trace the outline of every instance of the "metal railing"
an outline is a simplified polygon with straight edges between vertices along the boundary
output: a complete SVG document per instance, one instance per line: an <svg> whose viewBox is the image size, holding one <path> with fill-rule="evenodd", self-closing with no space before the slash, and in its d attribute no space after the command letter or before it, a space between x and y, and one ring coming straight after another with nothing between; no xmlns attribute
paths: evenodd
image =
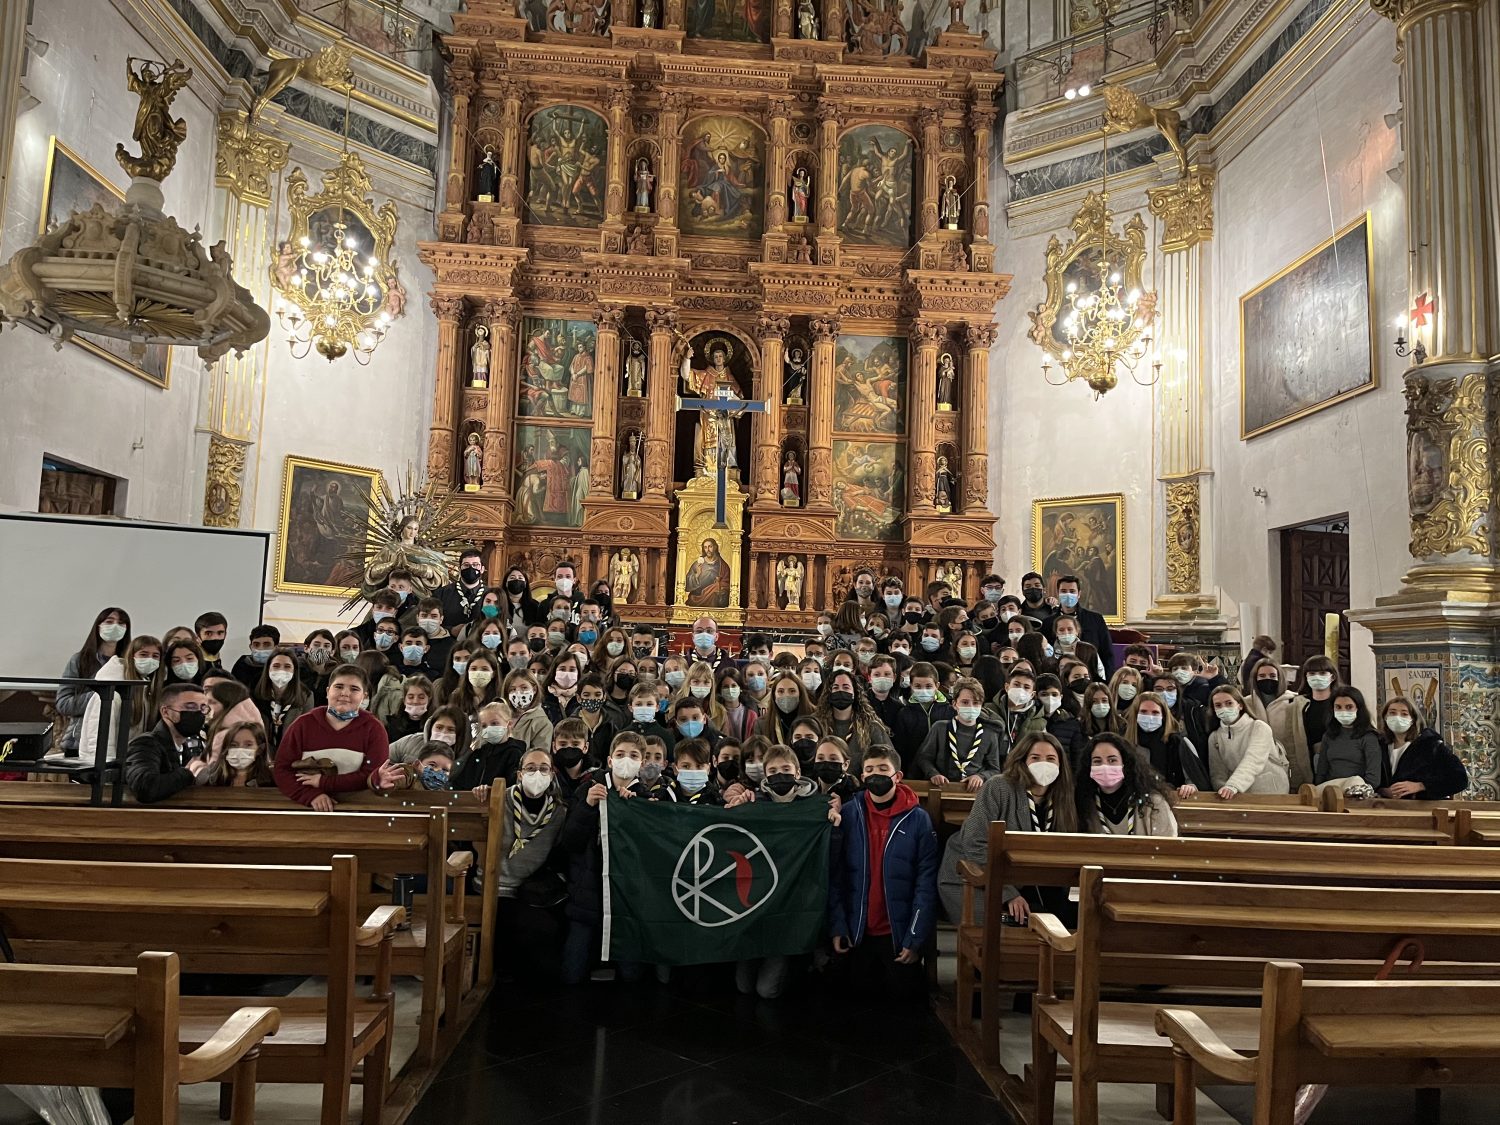
<svg viewBox="0 0 1500 1125"><path fill-rule="evenodd" d="M147 682L86 679L0 678L0 697L13 704L16 693L28 693L38 697L53 694L61 687L83 688L98 698L99 705L93 761L83 759L77 749L50 750L57 721L0 721L0 773L61 775L90 786L92 805L103 805L107 786L111 805L123 804L125 755L131 737L129 717L132 712L133 692L146 690Z"/></svg>

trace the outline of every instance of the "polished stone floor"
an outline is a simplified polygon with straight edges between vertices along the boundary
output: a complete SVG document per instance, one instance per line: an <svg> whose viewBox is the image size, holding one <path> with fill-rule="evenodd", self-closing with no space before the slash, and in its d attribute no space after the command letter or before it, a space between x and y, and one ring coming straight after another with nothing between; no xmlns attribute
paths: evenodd
<svg viewBox="0 0 1500 1125"><path fill-rule="evenodd" d="M999 1125L1012 1122L927 1006L897 1006L875 997L836 997L795 976L787 995L774 1003L739 997L727 973L713 973L687 986L595 984L526 995L511 987L497 990L409 1121L409 1125L457 1125L493 1121L514 1125L589 1123L675 1125L918 1125L930 1122Z"/></svg>

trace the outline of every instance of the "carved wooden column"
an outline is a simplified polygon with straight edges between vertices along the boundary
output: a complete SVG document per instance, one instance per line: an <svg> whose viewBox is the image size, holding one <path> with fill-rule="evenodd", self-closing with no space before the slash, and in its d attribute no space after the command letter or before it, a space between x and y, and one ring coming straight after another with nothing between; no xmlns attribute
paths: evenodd
<svg viewBox="0 0 1500 1125"><path fill-rule="evenodd" d="M754 469L751 482L752 502L757 506L776 506L779 502L781 383L784 337L791 325L786 317L762 316L759 320L757 330L761 346L761 363L753 393L755 398L768 404L765 412L753 416Z"/></svg>
<svg viewBox="0 0 1500 1125"><path fill-rule="evenodd" d="M466 58L456 58L449 69L448 79L453 98L452 144L446 186L443 212L439 220L439 236L444 241L462 241L465 208L469 198L469 174L473 153L469 138L469 123L471 99L478 89L478 82Z"/></svg>
<svg viewBox="0 0 1500 1125"><path fill-rule="evenodd" d="M934 512L936 439L935 411L936 399L936 374L940 342L946 331L946 325L930 321L917 321L912 328L917 343L917 354L909 390L908 414L911 472L908 484L908 512L925 514Z"/></svg>
<svg viewBox="0 0 1500 1125"><path fill-rule="evenodd" d="M505 218L520 218L521 194L519 182L523 141L522 116L524 111L525 89L521 82L509 78L501 84L504 103L502 120L504 136L501 155L500 215Z"/></svg>
<svg viewBox="0 0 1500 1125"><path fill-rule="evenodd" d="M517 362L516 329L520 309L518 300L506 297L489 300L482 311L489 322L492 347L490 385L486 406L484 447L486 490L508 496L510 483L509 428L516 399L516 370Z"/></svg>
<svg viewBox="0 0 1500 1125"><path fill-rule="evenodd" d="M836 345L841 323L836 317L811 320L810 327L814 337L808 423L808 473L807 506L812 509L820 508L827 509L832 505L832 444Z"/></svg>
<svg viewBox="0 0 1500 1125"><path fill-rule="evenodd" d="M657 244L656 251L659 255L676 256L678 198L680 167L680 138L683 116L692 104L691 96L685 93L668 91L661 96L661 111L658 121L658 138L661 155L656 182L658 223L656 229ZM676 0L680 14L681 6L680 0Z"/></svg>
<svg viewBox="0 0 1500 1125"><path fill-rule="evenodd" d="M822 38L826 41L843 42L845 37L845 17L844 0L824 0L821 13L822 29Z"/></svg>
<svg viewBox="0 0 1500 1125"><path fill-rule="evenodd" d="M966 515L988 514L987 391L989 368L989 350L997 336L997 327L992 323L966 326L966 360L962 392L961 441L963 460L962 467L961 512Z"/></svg>
<svg viewBox="0 0 1500 1125"><path fill-rule="evenodd" d="M767 164L764 245L767 251L763 260L770 261L784 260L787 237L783 229L787 216L787 164L789 145L789 114L792 102L788 98L776 97L769 101L766 112L770 138L769 157ZM771 252L772 246L780 246L781 253L777 257Z"/></svg>
<svg viewBox="0 0 1500 1125"><path fill-rule="evenodd" d="M627 194L627 164L629 144L629 112L631 97L629 88L614 88L608 94L609 122L607 184L604 221L607 226L622 227Z"/></svg>
<svg viewBox="0 0 1500 1125"><path fill-rule="evenodd" d="M461 382L462 349L460 335L460 326L465 317L465 300L459 296L436 295L431 298L430 304L439 321L439 334L434 409L429 435L428 476L437 485L446 486L454 484L454 451L456 436L456 410Z"/></svg>
<svg viewBox="0 0 1500 1125"><path fill-rule="evenodd" d="M590 497L596 499L613 499L617 454L617 435L619 347L624 310L616 307L606 307L596 312L594 318L598 326L596 346L594 412L592 439Z"/></svg>
<svg viewBox="0 0 1500 1125"><path fill-rule="evenodd" d="M973 143L973 166L974 178L971 193L971 265L974 272L990 272L993 268L993 244L990 237L990 219L988 193L990 169L990 147L993 128L997 115L994 107L976 105L970 112L968 120Z"/></svg>
<svg viewBox="0 0 1500 1125"><path fill-rule="evenodd" d="M773 12L773 27L772 32L773 38L790 38L793 33L793 5L792 0L777 0Z"/></svg>
<svg viewBox="0 0 1500 1125"><path fill-rule="evenodd" d="M939 163L941 148L941 113L938 109L930 107L920 111L917 116L920 134L920 145L922 156L922 198L921 202L919 236L925 239L937 231L939 212Z"/></svg>
<svg viewBox="0 0 1500 1125"><path fill-rule="evenodd" d="M660 307L647 310L646 319L651 331L650 340L648 401L644 467L644 498L668 500L672 481L671 455L676 374L673 370L673 347L677 325L677 313L669 308Z"/></svg>
<svg viewBox="0 0 1500 1125"><path fill-rule="evenodd" d="M817 231L818 264L829 266L837 265L841 240L838 230L838 155L839 141L844 115L840 105L826 99L819 101L817 113L819 124L819 153Z"/></svg>

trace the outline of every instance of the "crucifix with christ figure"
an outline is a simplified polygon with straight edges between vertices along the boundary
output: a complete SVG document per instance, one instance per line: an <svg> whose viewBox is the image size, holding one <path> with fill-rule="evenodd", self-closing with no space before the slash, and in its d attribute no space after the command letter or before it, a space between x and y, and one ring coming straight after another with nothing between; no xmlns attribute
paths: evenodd
<svg viewBox="0 0 1500 1125"><path fill-rule="evenodd" d="M727 367L730 345L722 338L715 338L708 346L710 367L692 368L693 349L690 345L682 360L681 377L685 389L692 392L692 397L677 397L676 410L696 410L702 415L695 427L694 458L697 476L716 480L715 527L727 527L727 471L738 468L733 420L745 413L765 413L767 402L740 398L732 375Z"/></svg>

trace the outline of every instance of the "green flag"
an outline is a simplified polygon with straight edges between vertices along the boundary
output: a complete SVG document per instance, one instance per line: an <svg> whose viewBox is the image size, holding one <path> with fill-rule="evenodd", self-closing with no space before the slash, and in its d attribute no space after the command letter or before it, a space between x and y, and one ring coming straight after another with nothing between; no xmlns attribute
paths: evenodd
<svg viewBox="0 0 1500 1125"><path fill-rule="evenodd" d="M815 796L783 805L765 801L730 809L622 798L611 792L600 809L604 864L603 958L671 965L721 962L811 951L825 930L830 828L827 798Z"/></svg>

